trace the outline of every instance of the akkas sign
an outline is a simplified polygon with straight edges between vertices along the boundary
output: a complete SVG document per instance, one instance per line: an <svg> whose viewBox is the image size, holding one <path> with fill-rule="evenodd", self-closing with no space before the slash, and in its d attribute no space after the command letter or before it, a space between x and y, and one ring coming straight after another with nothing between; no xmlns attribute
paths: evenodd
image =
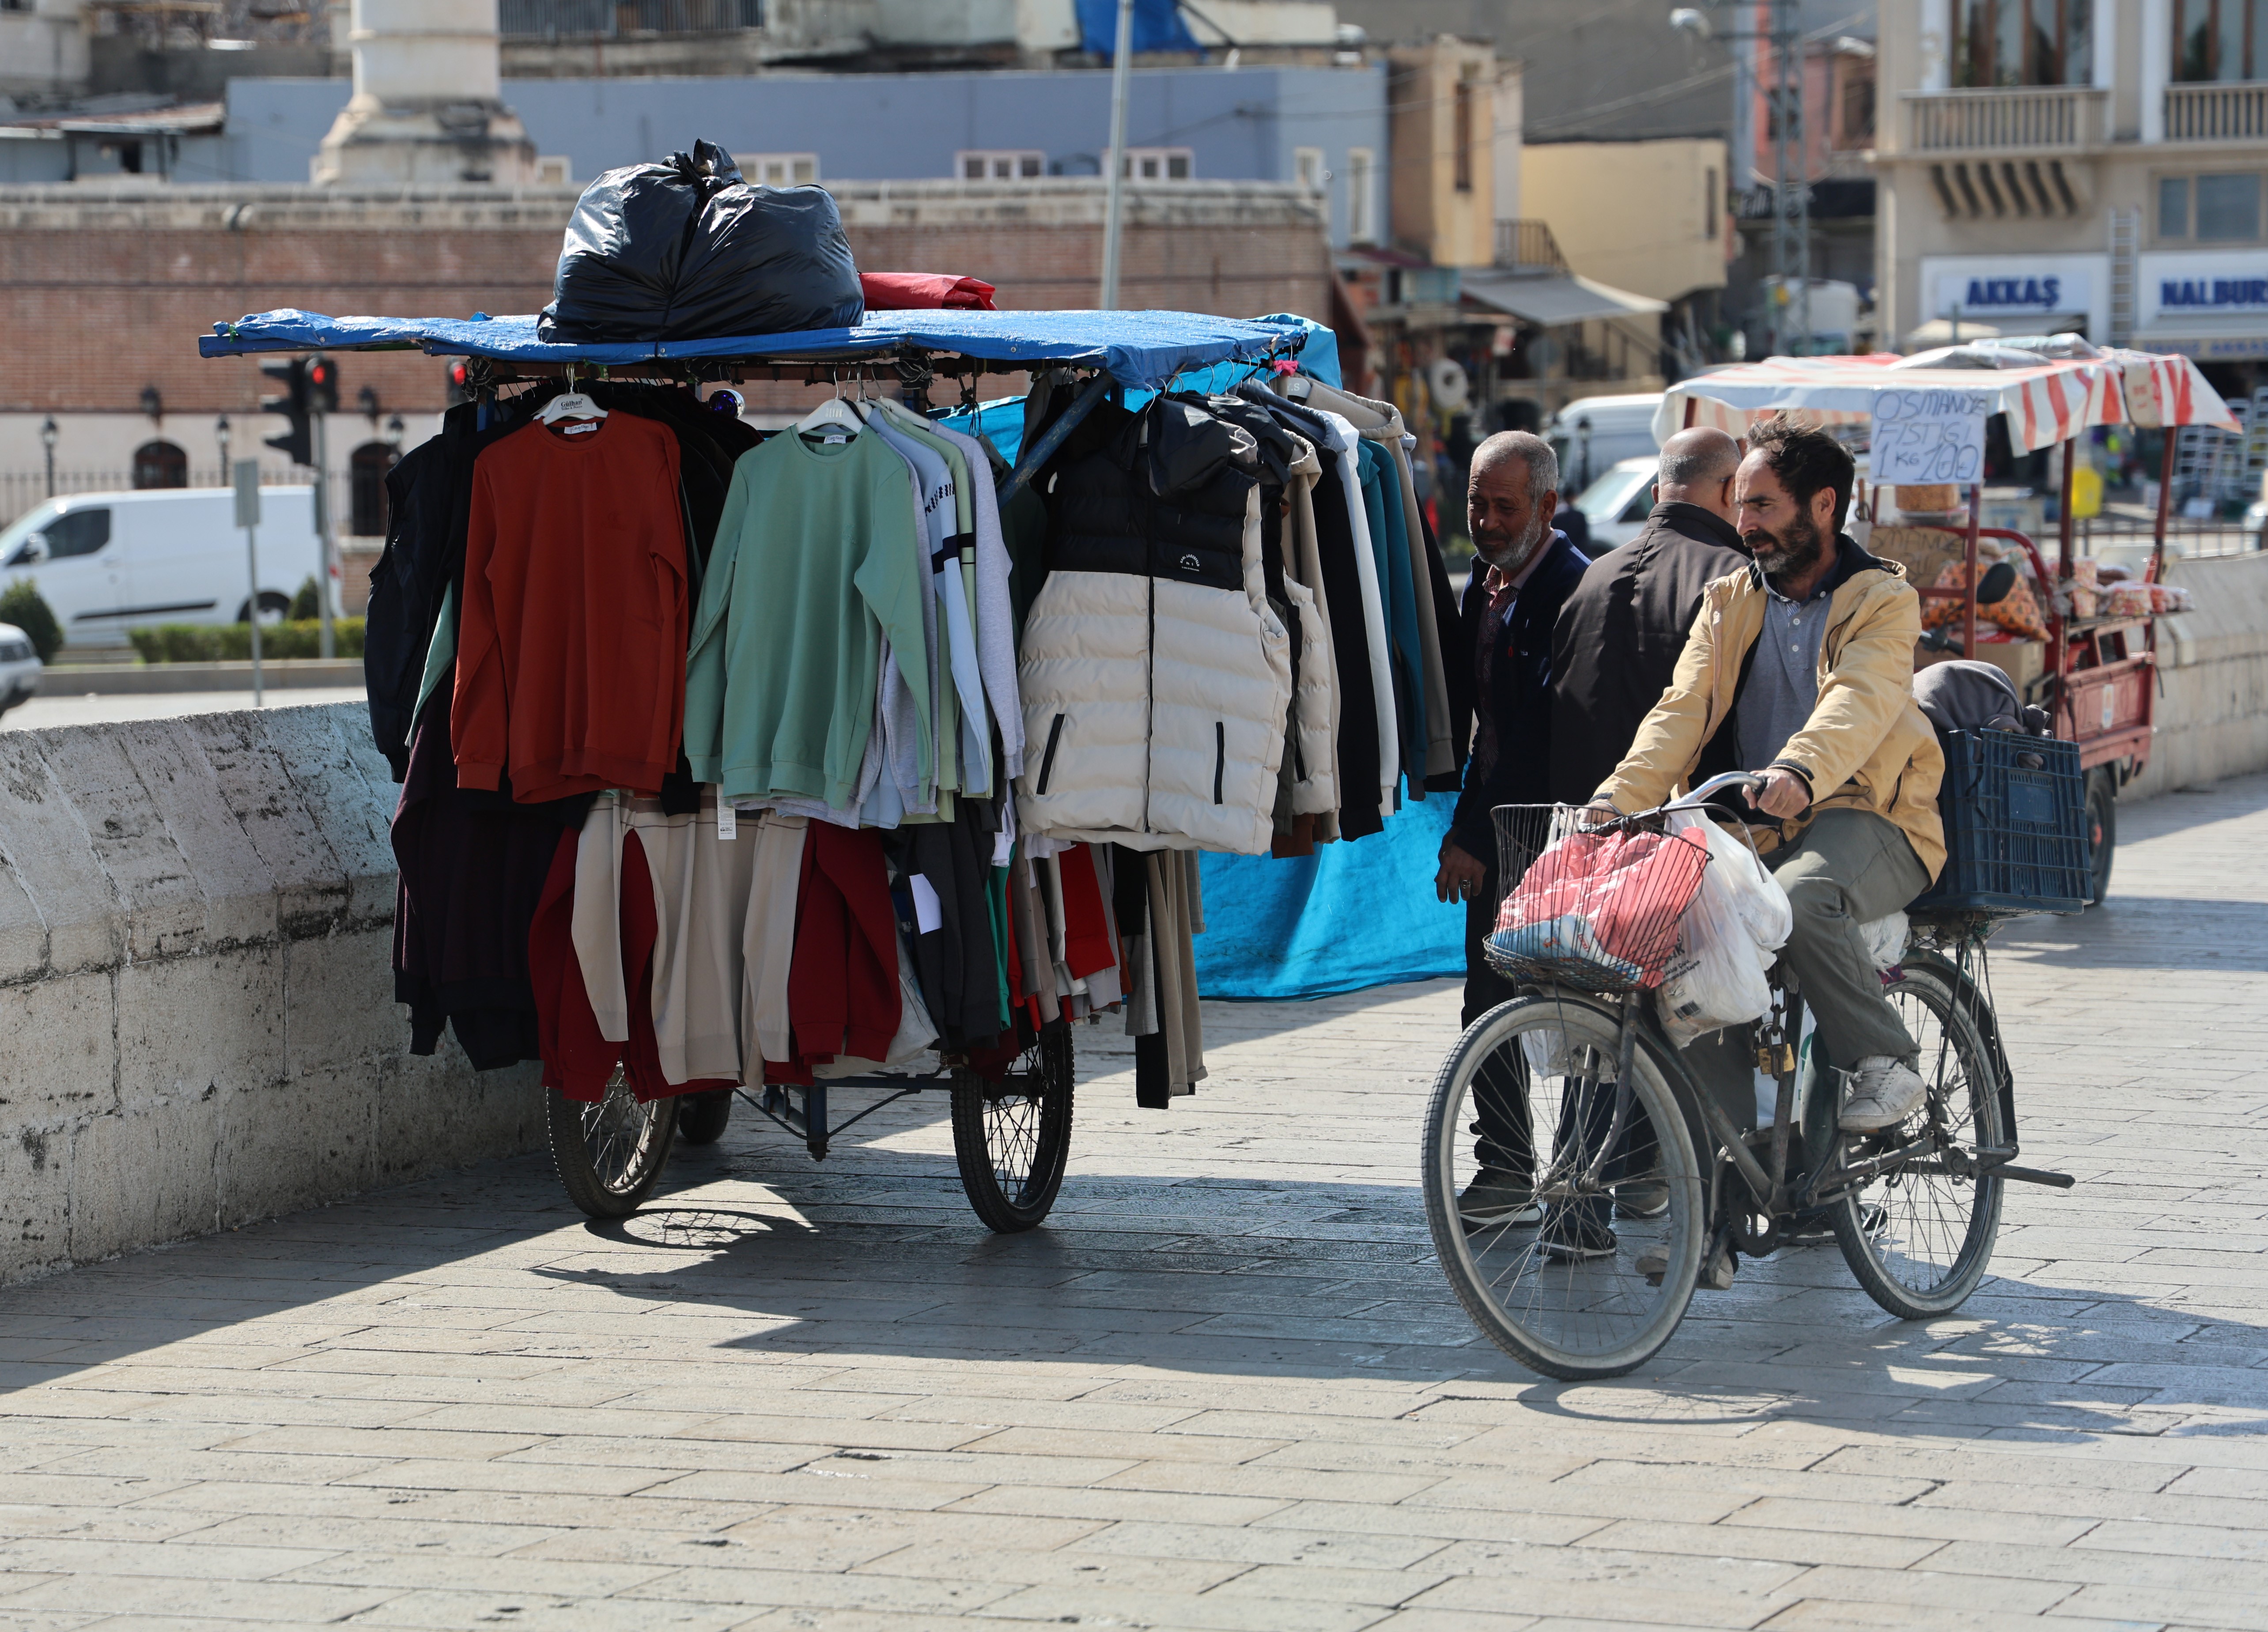
<svg viewBox="0 0 2268 1632"><path fill-rule="evenodd" d="M2107 256L1984 256L1925 257L1921 263L1924 318L1969 320L2010 333L2044 333L2050 320L2081 320L2090 335L2101 338L2106 316L2097 307L2108 287Z"/></svg>

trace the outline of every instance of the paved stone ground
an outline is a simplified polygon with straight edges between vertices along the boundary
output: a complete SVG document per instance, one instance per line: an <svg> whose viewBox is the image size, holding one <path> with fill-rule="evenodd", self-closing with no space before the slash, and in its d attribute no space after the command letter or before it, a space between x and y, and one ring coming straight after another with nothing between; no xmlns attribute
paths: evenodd
<svg viewBox="0 0 2268 1632"><path fill-rule="evenodd" d="M1430 1261L1415 1180L1423 1091L1455 1026L1446 983L1307 1005L1211 1006L1213 1081L1170 1114L1133 1109L1123 1040L1082 1033L1088 1063L1072 1173L1050 1228L991 1238L961 1202L939 1103L910 1100L866 1122L822 1165L751 1116L713 1150L681 1152L666 1197L623 1226L592 1226L566 1207L543 1161L526 1158L0 1292L0 1629L178 1631L254 1626L904 1628L1034 1622L1317 1632L1668 1625L1780 1629L2268 1625L2268 1187L2261 1156L2268 986L2268 777L2130 809L2114 904L2083 919L2018 926L1995 960L2030 1156L2081 1177L2073 1194L2013 1186L1994 1277L1960 1317L1922 1327L1890 1322L1853 1289L1831 1247L1746 1267L1733 1293L1702 1295L1673 1348L1645 1375L1605 1386L1540 1384L1475 1338Z"/></svg>

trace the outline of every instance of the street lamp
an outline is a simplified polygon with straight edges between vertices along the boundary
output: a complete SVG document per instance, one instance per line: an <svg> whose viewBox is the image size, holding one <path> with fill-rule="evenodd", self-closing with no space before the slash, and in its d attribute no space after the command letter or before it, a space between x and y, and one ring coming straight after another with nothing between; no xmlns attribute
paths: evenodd
<svg viewBox="0 0 2268 1632"><path fill-rule="evenodd" d="M59 436L59 427L51 415L45 418L40 430L40 435L45 453L47 496L52 497L55 492L55 450Z"/></svg>
<svg viewBox="0 0 2268 1632"><path fill-rule="evenodd" d="M406 425L400 414L394 414L388 419L386 428L387 438L398 455L406 434Z"/></svg>
<svg viewBox="0 0 2268 1632"><path fill-rule="evenodd" d="M224 413L217 418L214 430L218 449L221 484L225 486L231 482L230 451L232 431L231 423L227 415Z"/></svg>

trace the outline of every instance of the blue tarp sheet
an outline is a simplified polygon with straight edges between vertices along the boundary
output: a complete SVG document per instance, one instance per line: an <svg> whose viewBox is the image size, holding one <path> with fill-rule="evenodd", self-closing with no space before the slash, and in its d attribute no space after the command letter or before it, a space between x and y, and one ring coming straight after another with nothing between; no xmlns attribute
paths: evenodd
<svg viewBox="0 0 2268 1632"><path fill-rule="evenodd" d="M663 359L762 358L797 362L847 360L905 347L1007 363L1057 362L1103 368L1129 387L1156 388L1180 374L1226 363L1250 362L1291 351L1308 328L1300 320L1282 317L1246 320L1180 312L1043 311L990 312L940 311L872 312L856 327L683 342L555 345L538 341L534 316L476 317L471 320L328 316L287 307L215 325L215 334L199 338L200 354L206 357L304 349L419 349L434 355L488 357L504 360L621 366Z"/></svg>
<svg viewBox="0 0 2268 1632"><path fill-rule="evenodd" d="M1250 1000L1310 998L1395 982L1462 974L1463 908L1438 903L1432 887L1440 842L1447 831L1455 796L1435 794L1387 818L1383 831L1357 842L1322 845L1311 858L1281 859L1208 854L1200 858L1207 931L1194 942L1199 990L1207 997ZM978 426L1012 462L1020 449L1024 405L1020 398L991 402L946 422L966 430ZM1304 326L1309 334L1300 355L1301 370L1330 385L1341 384L1336 334L1301 319L1278 316L1256 320ZM1179 389L1222 392L1255 371L1248 365L1223 365L1174 381Z"/></svg>
<svg viewBox="0 0 2268 1632"><path fill-rule="evenodd" d="M1154 52L1195 52L1201 48L1182 18L1176 0L1135 0L1131 33L1131 50L1137 54ZM1118 7L1117 0L1077 0L1076 11L1081 32L1083 50L1109 57L1115 55Z"/></svg>

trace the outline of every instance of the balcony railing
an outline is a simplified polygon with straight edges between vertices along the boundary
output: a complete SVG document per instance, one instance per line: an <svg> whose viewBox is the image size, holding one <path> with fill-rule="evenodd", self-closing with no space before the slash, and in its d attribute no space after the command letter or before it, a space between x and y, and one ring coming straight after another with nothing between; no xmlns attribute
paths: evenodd
<svg viewBox="0 0 2268 1632"><path fill-rule="evenodd" d="M1549 224L1540 219L1497 220L1494 262L1498 267L1545 268L1563 273L1568 269L1565 260Z"/></svg>
<svg viewBox="0 0 2268 1632"><path fill-rule="evenodd" d="M2262 139L2268 136L2268 83L2213 83L2169 85L2165 92L2165 139L2169 141L2205 142Z"/></svg>
<svg viewBox="0 0 2268 1632"><path fill-rule="evenodd" d="M607 40L652 34L696 34L725 33L763 27L764 0L499 0L499 32L507 40Z"/></svg>
<svg viewBox="0 0 2268 1632"><path fill-rule="evenodd" d="M1974 89L1907 95L1912 151L1940 152L1999 151L2074 151L2096 146L2105 141L2109 92L2088 87L2026 87Z"/></svg>

